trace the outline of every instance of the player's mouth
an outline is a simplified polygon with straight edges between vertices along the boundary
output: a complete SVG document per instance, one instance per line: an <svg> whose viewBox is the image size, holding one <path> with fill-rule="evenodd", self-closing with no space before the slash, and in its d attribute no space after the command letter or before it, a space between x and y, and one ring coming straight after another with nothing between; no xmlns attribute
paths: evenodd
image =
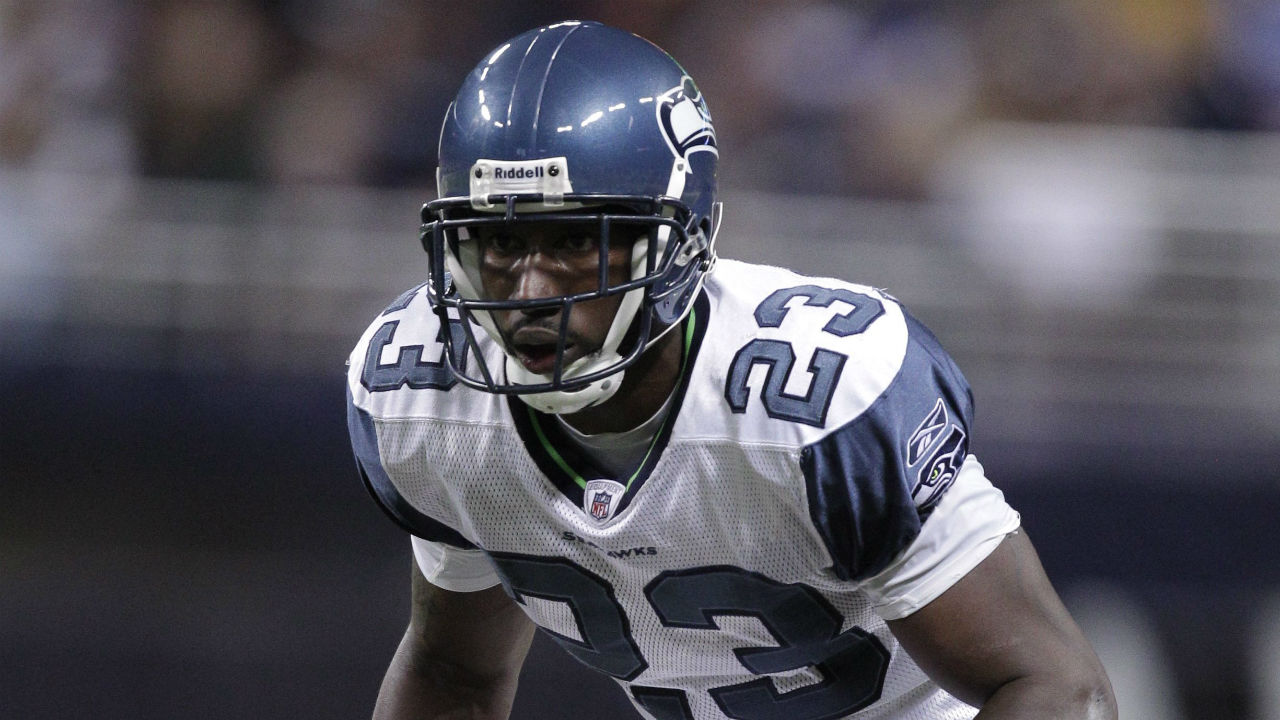
<svg viewBox="0 0 1280 720"><path fill-rule="evenodd" d="M550 376L555 370L559 337L557 332L549 329L530 326L526 326L513 333L509 345L513 355L531 373ZM563 365L567 366L575 357L576 345L568 338L565 343Z"/></svg>
<svg viewBox="0 0 1280 720"><path fill-rule="evenodd" d="M544 375L551 375L554 371L556 360L556 344L536 345L528 345L522 344L513 346L514 355L526 369L535 374Z"/></svg>

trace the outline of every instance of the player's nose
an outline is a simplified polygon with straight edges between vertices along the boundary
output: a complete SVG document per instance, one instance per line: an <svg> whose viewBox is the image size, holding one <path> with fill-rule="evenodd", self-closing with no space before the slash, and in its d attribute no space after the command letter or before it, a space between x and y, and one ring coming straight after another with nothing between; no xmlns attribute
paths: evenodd
<svg viewBox="0 0 1280 720"><path fill-rule="evenodd" d="M536 300L556 297L565 293L564 285L555 259L540 251L534 251L522 258L518 268L510 299L521 301Z"/></svg>

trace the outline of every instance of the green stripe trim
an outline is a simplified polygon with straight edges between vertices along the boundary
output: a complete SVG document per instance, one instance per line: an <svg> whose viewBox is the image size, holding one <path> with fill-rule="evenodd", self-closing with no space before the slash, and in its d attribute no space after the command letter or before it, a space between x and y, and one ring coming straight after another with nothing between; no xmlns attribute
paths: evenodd
<svg viewBox="0 0 1280 720"><path fill-rule="evenodd" d="M662 435L666 425L674 413L675 408L669 408L666 416L656 432L644 457L631 477L625 482L625 486L628 491L643 469L647 466L649 459ZM683 381L688 362L691 347L697 322L695 309L691 308L689 319L686 323L683 351L679 378ZM671 392L676 392L678 385Z"/></svg>
<svg viewBox="0 0 1280 720"><path fill-rule="evenodd" d="M532 407L526 406L526 410L528 414L533 428L545 451L555 462L577 485L585 490L586 480L572 469L555 448L543 432L538 418Z"/></svg>

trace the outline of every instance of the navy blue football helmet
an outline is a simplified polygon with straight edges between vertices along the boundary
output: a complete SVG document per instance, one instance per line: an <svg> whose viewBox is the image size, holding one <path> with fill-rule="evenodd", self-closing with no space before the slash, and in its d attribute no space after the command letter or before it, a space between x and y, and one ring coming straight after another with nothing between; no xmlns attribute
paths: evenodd
<svg viewBox="0 0 1280 720"><path fill-rule="evenodd" d="M428 298L443 324L452 316L459 331L442 333L451 369L463 384L495 393L515 394L541 412L568 413L605 401L615 392L627 367L687 314L715 260L714 241L721 214L716 196L717 144L705 100L686 71L663 50L632 34L594 22L563 22L528 31L494 49L467 77L445 116L439 143L438 198L422 207L422 242L430 257ZM601 265L607 262L610 234L641 234L632 249L631 279L611 285L603 269L592 292L526 301L485 297L479 273L478 233L487 225L518 233L521 223L585 224L599 243ZM493 311L555 308L563 315L553 371L534 374L515 359L494 324ZM569 362L564 361L566 319L577 303L621 294L620 307L601 349ZM502 368L487 360L473 327L481 327L503 350Z"/></svg>

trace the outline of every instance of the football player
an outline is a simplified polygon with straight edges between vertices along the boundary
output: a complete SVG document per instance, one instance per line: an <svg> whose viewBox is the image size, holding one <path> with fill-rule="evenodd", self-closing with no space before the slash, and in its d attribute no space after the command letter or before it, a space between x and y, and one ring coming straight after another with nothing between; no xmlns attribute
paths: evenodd
<svg viewBox="0 0 1280 720"><path fill-rule="evenodd" d="M973 400L966 380L932 335L893 298L871 287L716 258L718 143L706 101L679 64L645 39L593 22L563 22L524 33L490 52L466 79L444 120L439 143L438 198L423 207L422 240L429 264L426 283L403 294L371 324L350 356L348 424L361 476L384 510L413 536L412 618L380 691L375 718L506 717L534 627L541 628L581 662L618 680L642 716L659 720L871 718L1114 718L1115 704L1104 670L1046 578L1020 520L968 449Z"/></svg>

